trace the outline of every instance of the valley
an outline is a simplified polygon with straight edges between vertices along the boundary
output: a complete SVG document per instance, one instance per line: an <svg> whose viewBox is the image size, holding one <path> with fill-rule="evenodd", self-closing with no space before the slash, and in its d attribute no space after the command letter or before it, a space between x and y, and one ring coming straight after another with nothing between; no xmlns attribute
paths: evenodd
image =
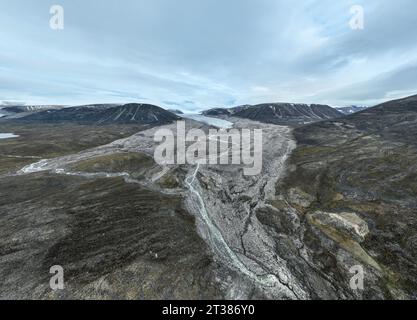
<svg viewBox="0 0 417 320"><path fill-rule="evenodd" d="M265 123L234 116L220 117L223 121L198 118L185 119L186 130L199 129L208 134L211 124L231 126L235 129L263 129L263 165L261 175L245 176L242 165L158 165L153 158L156 146L155 131L166 129L176 132L176 123L125 124L121 123L87 125L74 122L49 123L42 120L2 121L2 131L16 133L19 137L1 140L0 212L1 237L0 256L0 297L23 299L233 299L393 299L415 298L415 225L416 191L414 181L416 157L414 134L416 116L415 97L391 102L351 115L304 125ZM48 287L49 267L61 264L66 272L66 290L54 292ZM352 290L349 285L351 267L359 265L365 269L366 283L364 290ZM129 107L120 115L131 113Z"/></svg>
<svg viewBox="0 0 417 320"><path fill-rule="evenodd" d="M375 301L390 308L389 300L417 300L417 2L412 0L388 1L183 0L125 1L31 0L27 1L0 1L0 292L0 299L14 311L24 310L7 301L45 300L49 303L77 300L129 300L139 313L167 319L217 316L254 319L282 315L284 306L292 315L300 311L314 313L314 301ZM331 316L359 312L357 308L344 306ZM319 302L317 314L329 309ZM107 303L100 303L99 309L107 313ZM308 301L308 308L298 308L302 301Z"/></svg>

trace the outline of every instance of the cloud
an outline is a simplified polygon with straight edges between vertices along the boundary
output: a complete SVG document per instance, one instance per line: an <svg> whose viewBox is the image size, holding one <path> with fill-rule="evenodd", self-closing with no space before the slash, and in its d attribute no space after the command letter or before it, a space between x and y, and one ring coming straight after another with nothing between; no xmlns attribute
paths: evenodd
<svg viewBox="0 0 417 320"><path fill-rule="evenodd" d="M109 102L146 102L168 107L174 105L186 111L195 111L210 107L271 101L306 102L318 102L342 105L354 103L377 103L386 99L417 91L415 67L417 63L416 2L412 0L371 0L363 3L365 11L365 29L356 31L349 29L350 7L361 2L346 0L339 1L241 0L152 0L108 0L104 3L99 0L61 0L65 15L65 28L61 32L49 29L49 8L56 2L47 0L15 0L2 4L0 15L0 100L25 101L29 103L70 104Z"/></svg>
<svg viewBox="0 0 417 320"><path fill-rule="evenodd" d="M409 95L413 95L417 93L415 84L417 83L417 64L415 65L404 66L404 68L382 74L370 80L364 81L334 90L330 92L326 92L323 96L334 96L335 101L339 100L339 104L343 102L353 103L356 101L361 101L370 106L382 101L394 99L398 97L404 97ZM378 96L378 100L374 98Z"/></svg>

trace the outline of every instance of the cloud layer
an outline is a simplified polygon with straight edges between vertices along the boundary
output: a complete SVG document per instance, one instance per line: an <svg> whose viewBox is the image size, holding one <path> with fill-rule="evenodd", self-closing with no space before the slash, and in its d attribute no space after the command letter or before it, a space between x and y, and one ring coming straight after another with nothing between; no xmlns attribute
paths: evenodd
<svg viewBox="0 0 417 320"><path fill-rule="evenodd" d="M361 104L374 104L389 99L417 93L417 4L414 0L321 1L267 0L122 0L62 0L58 1L38 0L0 1L0 100L52 104L78 104L102 102L148 102L171 108L195 111L205 108L271 101L328 103L334 105ZM61 4L65 11L65 29L57 32L49 27L50 7L55 4ZM349 26L351 5L361 4L365 11L365 29L353 31Z"/></svg>

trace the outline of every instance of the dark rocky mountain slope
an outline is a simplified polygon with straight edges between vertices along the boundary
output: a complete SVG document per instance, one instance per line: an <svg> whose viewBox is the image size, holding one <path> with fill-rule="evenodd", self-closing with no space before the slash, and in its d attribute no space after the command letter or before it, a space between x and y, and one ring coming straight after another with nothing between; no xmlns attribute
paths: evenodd
<svg viewBox="0 0 417 320"><path fill-rule="evenodd" d="M238 106L231 108L214 108L203 111L202 114L206 116L229 116L233 115L238 112L245 110L250 107L252 106L250 105L240 105L242 106Z"/></svg>
<svg viewBox="0 0 417 320"><path fill-rule="evenodd" d="M207 110L206 110L202 112L203 115L208 116L228 116L232 115L232 111L230 109L222 108L215 108Z"/></svg>
<svg viewBox="0 0 417 320"><path fill-rule="evenodd" d="M246 108L234 114L234 116L262 122L275 124L300 123L312 122L341 117L343 114L330 106L324 105L318 105L314 104L310 105L302 104L280 103L275 103L271 104L262 104Z"/></svg>
<svg viewBox="0 0 417 320"><path fill-rule="evenodd" d="M417 190L417 95L403 99L391 101L352 115L340 119L325 121L297 128L294 132L298 145L290 160L291 171L278 189L285 200L299 212L308 227L304 236L310 241L305 244L314 249L317 259L327 266L329 274L339 274L342 263L339 259L342 251L366 266L367 274L379 273L379 285L367 278L368 284L366 296L373 297L372 291L377 287L385 288L385 298L417 298ZM369 233L361 239L356 239L337 227L336 219L350 221L353 216L355 221L361 219L366 222ZM321 234L332 241L319 240Z"/></svg>
<svg viewBox="0 0 417 320"><path fill-rule="evenodd" d="M73 107L56 110L49 110L29 115L20 119L19 121L30 122L58 123L63 122L71 122L85 124L143 124L160 125L170 123L173 121L181 119L178 116L157 106L146 104L127 104L125 105L102 108L94 106L87 106Z"/></svg>

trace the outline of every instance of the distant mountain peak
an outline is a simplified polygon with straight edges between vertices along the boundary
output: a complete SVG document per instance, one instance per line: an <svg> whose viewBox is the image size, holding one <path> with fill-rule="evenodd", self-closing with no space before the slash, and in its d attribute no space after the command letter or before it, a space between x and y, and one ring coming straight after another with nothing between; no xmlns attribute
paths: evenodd
<svg viewBox="0 0 417 320"><path fill-rule="evenodd" d="M343 114L335 109L327 105L313 104L280 103L267 103L248 107L234 114L234 116L262 122L278 124L314 122L329 119L341 117Z"/></svg>
<svg viewBox="0 0 417 320"><path fill-rule="evenodd" d="M178 116L155 105L134 103L129 104L103 107L97 107L100 105L93 105L72 107L56 110L43 111L21 118L22 121L31 121L51 123L68 122L73 122L87 124L145 124L158 125L170 123L181 118Z"/></svg>
<svg viewBox="0 0 417 320"><path fill-rule="evenodd" d="M363 105L350 105L352 106L339 107L335 107L337 110L345 114L351 114L362 111L370 107Z"/></svg>

